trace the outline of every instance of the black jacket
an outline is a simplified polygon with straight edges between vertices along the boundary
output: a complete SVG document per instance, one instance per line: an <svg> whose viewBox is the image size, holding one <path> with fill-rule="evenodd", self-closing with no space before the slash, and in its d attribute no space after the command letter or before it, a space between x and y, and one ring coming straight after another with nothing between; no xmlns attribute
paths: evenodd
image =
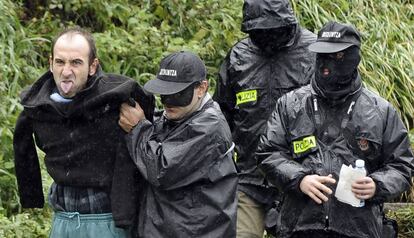
<svg viewBox="0 0 414 238"><path fill-rule="evenodd" d="M263 185L263 177L257 170L254 154L258 143L260 134L264 131L265 125L279 97L289 91L300 87L309 83L308 76L312 74L315 55L308 50L308 45L316 40L316 35L298 26L294 39L278 52L271 56L265 54L247 38L237 43L228 54L221 66L214 99L218 102L229 124L236 147L237 159L237 164L240 170L239 183L259 186ZM254 29L278 27L297 23L292 11L278 1L258 1L248 1L250 5L245 6L242 30L247 31Z"/></svg>
<svg viewBox="0 0 414 238"><path fill-rule="evenodd" d="M138 174L130 158L125 144L124 133L118 125L120 104L130 97L135 98L142 106L148 118L152 118L154 106L154 100L152 96L147 96L135 81L119 75L105 74L99 69L96 75L88 79L87 87L77 94L71 103L65 104L57 103L50 99L50 95L57 89L51 72L47 72L26 91L22 95L21 104L25 107L17 121L14 136L15 167L21 205L26 208L43 207L44 202L38 157L36 151L35 143L45 154L45 163L47 171L57 184L70 186L102 188L110 194L114 219L117 225L122 226L131 224L135 212L137 183L134 179Z"/></svg>
<svg viewBox="0 0 414 238"><path fill-rule="evenodd" d="M412 173L414 166L413 155L410 147L407 131L394 108L385 100L366 89L361 88L350 95L341 103L334 104L318 96L311 86L305 86L280 98L267 126L265 133L261 138L257 155L260 167L265 173L268 180L279 188L284 194L279 220L281 224L279 231L281 237L289 237L293 231L321 230L325 229L352 237L380 238L382 229L382 218L380 204L397 196L402 192L410 187ZM333 194L329 196L328 202L318 205L309 197L301 192L299 186L301 179L308 174L317 174L325 176L331 173L337 182L342 164L355 166L356 159L365 159L367 174L376 182L376 191L374 197L366 201L363 208L354 207L338 201ZM329 185L334 192L337 185Z"/></svg>
<svg viewBox="0 0 414 238"><path fill-rule="evenodd" d="M138 229L139 237L153 238L166 237L172 238L193 237L201 238L214 237L226 237L230 238L236 236L236 217L237 199L236 195L237 181L236 169L232 157L233 153L230 130L217 104L210 99L204 105L201 109L179 123L168 121L163 115L157 122L153 124L146 120L141 121L128 136L127 140L128 148L136 165L145 179L148 183L143 194L139 215L139 222Z"/></svg>

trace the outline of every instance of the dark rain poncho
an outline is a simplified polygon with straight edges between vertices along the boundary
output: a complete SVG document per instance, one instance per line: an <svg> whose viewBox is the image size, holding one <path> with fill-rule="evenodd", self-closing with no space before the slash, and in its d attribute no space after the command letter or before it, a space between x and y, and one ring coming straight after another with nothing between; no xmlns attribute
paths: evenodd
<svg viewBox="0 0 414 238"><path fill-rule="evenodd" d="M232 157L232 146L231 135L227 124L216 103L210 99L201 109L179 123L169 121L163 116L153 124L146 120L140 122L127 137L128 148L136 165L147 182L142 196L138 222L138 229L139 237L152 238L168 237L172 238L195 237L200 238L223 237L230 238L236 236L236 217L237 199L236 195L237 181L236 169Z"/></svg>
<svg viewBox="0 0 414 238"><path fill-rule="evenodd" d="M250 38L246 38L233 46L221 66L215 94L213 98L218 102L231 128L233 139L236 145L237 163L240 170L239 179L240 189L261 202L265 202L268 193L259 196L257 191L252 191L243 185L263 186L263 175L258 172L254 155L260 135L264 130L266 122L274 108L278 98L285 93L309 83L308 76L312 74L315 57L314 53L309 52L308 45L316 40L316 36L307 30L297 26L296 33L293 39L283 48L273 55L267 55L259 48L253 44ZM284 1L262 1L250 0L246 2L243 15L242 31L247 32L254 29L275 28L297 23L292 11Z"/></svg>
<svg viewBox="0 0 414 238"><path fill-rule="evenodd" d="M335 105L317 96L309 85L282 97L278 102L276 108L269 121L265 133L261 138L257 155L260 167L265 173L268 180L285 193L280 214L280 237L288 237L293 231L328 230L352 237L380 238L382 229L382 216L380 206L383 202L396 197L410 186L413 167L413 157L406 130L393 107L384 99L365 89L360 89L348 97L346 101ZM319 205L306 195L301 192L299 187L301 179L307 174L315 174L326 176L331 173L337 182L342 164L355 166L356 159L361 159L365 161L368 176L374 180L376 185L375 196L365 202L365 207L354 207L338 201L333 194L329 196L329 201ZM335 192L336 184L328 186Z"/></svg>

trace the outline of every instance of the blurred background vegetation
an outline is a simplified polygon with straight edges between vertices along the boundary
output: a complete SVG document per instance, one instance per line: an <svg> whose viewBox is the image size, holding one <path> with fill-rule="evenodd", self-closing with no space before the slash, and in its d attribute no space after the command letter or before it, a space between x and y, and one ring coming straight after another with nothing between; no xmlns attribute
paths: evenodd
<svg viewBox="0 0 414 238"><path fill-rule="evenodd" d="M0 107L0 237L47 237L50 226L51 211L47 208L43 209L21 209L19 204L13 163L12 136L17 115L21 110L18 97L20 90L35 81L47 69L51 38L67 26L78 25L90 29L96 38L99 57L105 71L125 74L137 80L142 84L155 75L160 59L170 52L185 49L198 53L206 63L212 92L214 90L215 80L219 65L232 45L245 36L240 30L243 0L200 0L196 1L182 0L99 0L0 0ZM316 33L326 21L333 20L354 24L363 35L361 72L365 86L373 90L391 102L398 110L410 132L411 141L414 145L414 35L414 0L292 0L292 5L298 18L303 26ZM414 237L414 209L404 209L391 213L400 221L400 237ZM414 202L414 191L407 191L396 202ZM44 189L46 193L51 181L43 168Z"/></svg>

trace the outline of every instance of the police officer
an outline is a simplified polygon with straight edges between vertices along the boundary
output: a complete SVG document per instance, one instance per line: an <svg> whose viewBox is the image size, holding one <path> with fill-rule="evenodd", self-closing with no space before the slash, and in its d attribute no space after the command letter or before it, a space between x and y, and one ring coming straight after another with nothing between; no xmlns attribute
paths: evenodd
<svg viewBox="0 0 414 238"><path fill-rule="evenodd" d="M267 126L265 133L261 138L257 154L259 166L271 183L284 192L284 199L281 207L279 237L365 237L378 238L382 237L382 216L381 205L386 201L396 197L410 186L414 163L407 132L395 109L383 98L362 87L361 80L357 68L360 61L360 34L351 26L329 21L319 32L317 42L310 45L309 49L317 53L315 73L310 85L291 92L280 98ZM352 185L352 191L357 199L365 200L365 207L355 207L339 201L333 195L342 165L355 167L356 159L364 160L368 176L357 179Z"/></svg>
<svg viewBox="0 0 414 238"><path fill-rule="evenodd" d="M169 237L173 238L192 237L236 237L237 179L236 168L232 159L233 149L229 127L217 104L212 99L207 91L206 68L200 58L193 53L184 51L170 54L161 61L160 68L156 78L147 82L144 87L147 91L161 95L161 101L164 107L164 114L154 124L147 120L139 104L134 107L124 104L121 109L120 124L123 129L128 132L127 141L128 148L136 165L147 183L144 189L138 220L138 236L149 238Z"/></svg>
<svg viewBox="0 0 414 238"><path fill-rule="evenodd" d="M307 30L300 27L295 17L288 0L245 0L243 7L243 20L241 28L243 32L248 33L249 37L242 40L233 46L221 66L215 94L213 98L218 102L231 128L233 139L236 145L236 159L239 170L239 193L237 231L238 237L263 237L266 212L273 206L277 193L274 188L270 189L263 176L257 169L254 154L261 134L278 98L286 92L309 83L309 78L305 75L313 73L314 54L308 50L308 45L316 40L316 36ZM265 226L272 226L275 224L268 224Z"/></svg>

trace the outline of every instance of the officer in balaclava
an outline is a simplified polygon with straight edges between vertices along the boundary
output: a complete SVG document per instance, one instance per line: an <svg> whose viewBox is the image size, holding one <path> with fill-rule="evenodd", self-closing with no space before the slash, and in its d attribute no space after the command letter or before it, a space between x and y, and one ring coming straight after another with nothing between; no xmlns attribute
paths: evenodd
<svg viewBox="0 0 414 238"><path fill-rule="evenodd" d="M259 136L263 131L267 121L279 97L288 92L309 83L310 76L313 72L315 54L308 50L308 46L316 40L315 34L299 26L288 0L245 0L243 7L243 19L241 30L249 35L248 37L235 44L229 52L221 66L216 90L213 98L218 102L230 126L237 153L235 159L240 171L238 193L239 198L237 222L237 237L263 237L265 226L269 233L273 233L275 224L277 190L265 181L264 176L258 171L254 154L259 140Z"/></svg>
<svg viewBox="0 0 414 238"><path fill-rule="evenodd" d="M280 209L278 235L282 237L303 238L360 238L364 237L377 238L397 236L386 236L381 211L383 203L397 197L410 186L414 162L407 131L397 113L390 103L362 86L357 67L360 61L360 35L353 26L330 21L319 31L317 42L310 45L309 49L317 53L315 72L311 85L304 86L283 96L279 100L262 136L256 154L259 168L263 171L269 181L284 193ZM349 186L349 194L358 200L356 204L345 202L336 192L340 174L343 166L355 168L357 160L362 160L365 165L366 175L355 179Z"/></svg>
<svg viewBox="0 0 414 238"><path fill-rule="evenodd" d="M345 98L360 89L361 83L357 68L360 62L360 56L359 52L360 42L360 37L356 30L351 27L349 28L342 27L338 23L330 22L324 27L324 31L321 31L317 42L310 46L310 50L317 53L316 58L316 62L315 79L312 83L312 85L319 95L334 102Z"/></svg>

